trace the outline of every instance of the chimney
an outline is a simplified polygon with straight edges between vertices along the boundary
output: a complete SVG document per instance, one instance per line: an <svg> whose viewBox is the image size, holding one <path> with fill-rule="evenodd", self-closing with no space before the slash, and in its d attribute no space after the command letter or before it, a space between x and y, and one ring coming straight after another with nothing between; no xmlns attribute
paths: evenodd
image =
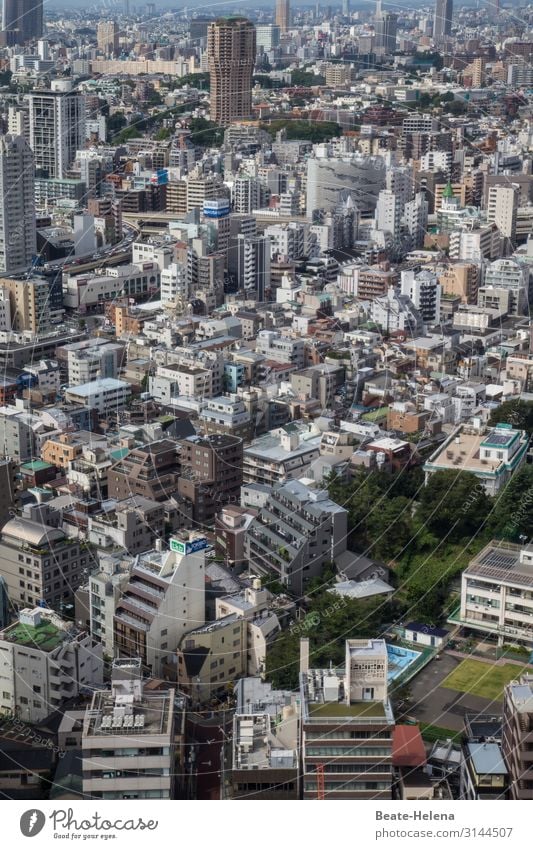
<svg viewBox="0 0 533 849"><path fill-rule="evenodd" d="M309 638L300 638L300 674L309 672Z"/></svg>

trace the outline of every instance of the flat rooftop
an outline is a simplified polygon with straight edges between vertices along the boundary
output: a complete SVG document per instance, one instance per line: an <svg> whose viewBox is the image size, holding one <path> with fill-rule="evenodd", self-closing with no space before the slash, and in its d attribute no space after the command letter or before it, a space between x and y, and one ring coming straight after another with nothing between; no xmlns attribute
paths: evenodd
<svg viewBox="0 0 533 849"><path fill-rule="evenodd" d="M70 395L74 395L87 397L103 391L112 391L124 388L131 389L131 385L126 381L119 380L114 378L102 378L77 386L71 386L67 388L66 393Z"/></svg>
<svg viewBox="0 0 533 849"><path fill-rule="evenodd" d="M504 762L500 745L493 742L485 742L481 743L467 743L467 750L475 770L478 775L507 775L508 771Z"/></svg>
<svg viewBox="0 0 533 849"><path fill-rule="evenodd" d="M308 707L309 714L312 718L327 717L348 717L385 718L386 714L383 702L364 701L348 704L341 702L327 702L316 704L310 703Z"/></svg>
<svg viewBox="0 0 533 849"><path fill-rule="evenodd" d="M281 442L281 437L268 434L255 440L244 449L244 456L262 458L269 460L281 461L303 455L313 451L319 451L321 440L321 434L309 436L307 439L300 436L300 441L297 447L290 449L283 448Z"/></svg>
<svg viewBox="0 0 533 849"><path fill-rule="evenodd" d="M503 459L480 459L480 447L495 447L502 449L509 447L513 442L520 438L520 432L501 429L494 430L487 434L476 433L463 430L459 433L455 433L452 438L445 442L434 455L430 457L426 465L434 469L454 469L458 471L465 470L482 473L493 473L506 463Z"/></svg>
<svg viewBox="0 0 533 849"><path fill-rule="evenodd" d="M473 559L464 572L466 576L481 577L498 582L505 582L525 585L529 587L533 586L533 562L520 562L520 552L524 550L531 551L531 546L523 547L515 544L493 540L484 547Z"/></svg>
<svg viewBox="0 0 533 849"><path fill-rule="evenodd" d="M50 652L62 644L67 635L67 632L59 628L50 621L43 621L40 625L33 626L25 624L17 623L7 628L0 636L5 640L26 647L34 648L46 652Z"/></svg>
<svg viewBox="0 0 533 849"><path fill-rule="evenodd" d="M128 704L118 702L110 691L99 691L94 693L92 702L86 713L84 730L87 736L111 737L131 735L133 743L141 736L170 734L171 725L171 715L173 704L173 691L159 691L148 694L144 693L141 699Z"/></svg>

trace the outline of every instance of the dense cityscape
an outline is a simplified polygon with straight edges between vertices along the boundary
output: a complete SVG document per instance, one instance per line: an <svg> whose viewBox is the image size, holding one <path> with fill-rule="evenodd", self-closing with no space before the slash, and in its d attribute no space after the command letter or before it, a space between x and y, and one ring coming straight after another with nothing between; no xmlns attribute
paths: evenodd
<svg viewBox="0 0 533 849"><path fill-rule="evenodd" d="M82 800L533 800L533 322L533 8L493 0L465 6L448 0L408 7L385 2L297 3L174 9L122 0L88 9L26 0L3 0L0 59L0 799L63 802Z"/></svg>

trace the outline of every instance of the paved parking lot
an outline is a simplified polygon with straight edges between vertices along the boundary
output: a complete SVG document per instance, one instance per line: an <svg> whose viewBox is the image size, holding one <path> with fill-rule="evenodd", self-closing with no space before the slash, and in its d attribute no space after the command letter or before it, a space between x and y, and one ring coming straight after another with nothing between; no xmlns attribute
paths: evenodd
<svg viewBox="0 0 533 849"><path fill-rule="evenodd" d="M465 713L496 713L502 709L502 702L483 698L466 693L462 693L440 686L442 682L463 660L448 654L442 654L439 660L434 660L413 679L408 686L412 697L404 708L407 715L414 716L422 722L440 726L456 731L463 730L463 720Z"/></svg>

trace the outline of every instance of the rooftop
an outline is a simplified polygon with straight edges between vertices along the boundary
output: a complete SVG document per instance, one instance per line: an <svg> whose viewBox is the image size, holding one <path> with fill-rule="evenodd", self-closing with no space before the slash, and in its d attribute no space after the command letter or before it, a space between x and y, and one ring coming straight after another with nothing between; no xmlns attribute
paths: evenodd
<svg viewBox="0 0 533 849"><path fill-rule="evenodd" d="M484 742L482 743L467 743L466 748L476 773L479 775L485 775L489 774L496 775L507 775L507 769L504 763L500 744L492 742Z"/></svg>
<svg viewBox="0 0 533 849"><path fill-rule="evenodd" d="M107 736L111 737L131 735L133 741L138 742L139 736L156 735L169 735L172 722L173 691L160 691L148 694L143 693L142 698L135 700L126 700L119 702L110 691L99 691L94 693L92 702L86 713L84 728L84 736Z"/></svg>
<svg viewBox="0 0 533 849"><path fill-rule="evenodd" d="M505 449L518 439L523 441L523 451L527 450L527 438L520 431L497 429L486 435L472 429L462 427L454 432L437 450L429 459L425 466L434 470L454 469L458 471L471 471L478 474L495 474L512 464L521 456L521 451L517 451L507 462L502 458L481 458L480 453L480 448L492 448Z"/></svg>
<svg viewBox="0 0 533 849"><path fill-rule="evenodd" d="M35 626L26 624L16 623L1 633L1 638L7 641L21 646L30 647L45 652L51 652L63 643L63 642L68 635L67 631L60 628L48 619Z"/></svg>
<svg viewBox="0 0 533 849"><path fill-rule="evenodd" d="M521 584L529 587L533 586L533 547L524 547L503 541L491 540L472 560L463 574L470 576L477 576L497 581L516 584ZM526 559L520 552L530 556Z"/></svg>
<svg viewBox="0 0 533 849"><path fill-rule="evenodd" d="M372 701L363 701L349 704L342 702L309 703L308 708L310 717L314 718L321 717L346 717L385 718L386 714L385 707L382 702Z"/></svg>
<svg viewBox="0 0 533 849"><path fill-rule="evenodd" d="M111 391L123 388L131 388L131 385L126 381L119 380L114 378L102 378L77 386L72 386L67 388L67 393L75 395L88 397L94 394L104 391Z"/></svg>
<svg viewBox="0 0 533 849"><path fill-rule="evenodd" d="M421 735L419 727L415 725L399 725L395 726L393 733L393 746L392 751L393 765L397 767L421 767L425 765L427 760L425 748Z"/></svg>
<svg viewBox="0 0 533 849"><path fill-rule="evenodd" d="M2 528L2 541L7 537L15 539L19 544L27 544L33 547L47 547L53 543L61 542L65 540L65 535L63 531L21 517L17 517L8 521Z"/></svg>

